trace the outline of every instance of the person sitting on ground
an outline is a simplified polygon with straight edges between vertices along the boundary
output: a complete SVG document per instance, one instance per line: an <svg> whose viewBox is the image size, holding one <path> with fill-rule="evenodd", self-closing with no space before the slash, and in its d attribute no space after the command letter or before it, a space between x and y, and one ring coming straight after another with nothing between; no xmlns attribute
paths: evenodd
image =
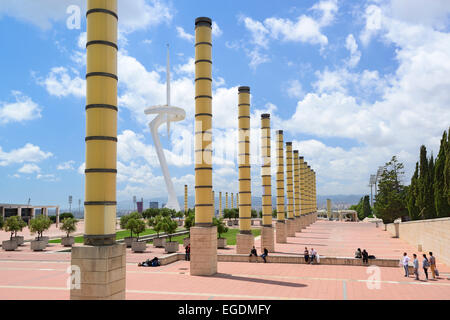
<svg viewBox="0 0 450 320"><path fill-rule="evenodd" d="M160 266L159 258L155 257L151 260L147 259L145 262L139 263L138 262L138 266L143 267L153 267Z"/></svg>
<svg viewBox="0 0 450 320"><path fill-rule="evenodd" d="M315 259L316 253L316 251L312 248L311 247L310 256L310 264L313 264Z"/></svg>
<svg viewBox="0 0 450 320"><path fill-rule="evenodd" d="M355 258L362 258L362 253L360 248L358 248L355 252Z"/></svg>
<svg viewBox="0 0 450 320"><path fill-rule="evenodd" d="M266 264L267 261L266 260L267 255L268 257L268 252L267 248L264 248L264 252L261 256Z"/></svg>
<svg viewBox="0 0 450 320"><path fill-rule="evenodd" d="M368 263L368 253L364 248L362 254L363 263Z"/></svg>
<svg viewBox="0 0 450 320"><path fill-rule="evenodd" d="M305 247L304 255L305 261L305 263L308 263L309 259L309 253L307 247Z"/></svg>
<svg viewBox="0 0 450 320"><path fill-rule="evenodd" d="M253 254L256 258L258 255L257 256L257 251L254 245L253 248L252 247L251 252L249 256L250 258Z"/></svg>

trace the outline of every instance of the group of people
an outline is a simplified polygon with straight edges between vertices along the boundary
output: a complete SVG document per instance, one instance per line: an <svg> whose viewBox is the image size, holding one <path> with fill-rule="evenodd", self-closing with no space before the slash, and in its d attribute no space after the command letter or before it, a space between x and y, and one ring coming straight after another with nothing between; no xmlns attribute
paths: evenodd
<svg viewBox="0 0 450 320"><path fill-rule="evenodd" d="M361 259L362 257L363 263L368 263L368 259L375 259L375 256L371 255L369 255L365 248L362 252L360 248L358 248L355 252L355 258Z"/></svg>
<svg viewBox="0 0 450 320"><path fill-rule="evenodd" d="M304 254L305 262L311 264L315 263L314 262L318 263L320 262L320 258L319 255L315 249L313 247L309 252L307 247L305 247Z"/></svg>
<svg viewBox="0 0 450 320"><path fill-rule="evenodd" d="M267 248L264 248L263 253L261 256L263 259L265 264L267 262L266 259L267 255L268 257L268 252ZM253 248L251 250L249 257L256 256L254 257L258 257L257 251L254 245Z"/></svg>
<svg viewBox="0 0 450 320"><path fill-rule="evenodd" d="M435 278L439 276L439 273L436 267L436 260L432 252L429 252L429 257L428 259L426 254L423 254L422 268L423 268L425 276L426 276L426 280L428 280L428 270L430 267L432 275L433 279L437 279ZM405 277L409 277L409 263L410 259L408 256L406 252L403 254L402 263L405 273ZM413 264L414 270L415 280L420 280L419 277L419 261L416 254L413 254Z"/></svg>

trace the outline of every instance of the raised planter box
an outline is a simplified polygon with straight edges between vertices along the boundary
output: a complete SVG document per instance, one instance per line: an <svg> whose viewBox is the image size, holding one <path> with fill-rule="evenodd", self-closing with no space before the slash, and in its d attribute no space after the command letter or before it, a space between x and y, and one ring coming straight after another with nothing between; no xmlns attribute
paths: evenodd
<svg viewBox="0 0 450 320"><path fill-rule="evenodd" d="M2 246L3 250L8 251L13 251L17 249L18 245L16 241L17 240L9 240L5 241L2 241Z"/></svg>
<svg viewBox="0 0 450 320"><path fill-rule="evenodd" d="M42 240L33 240L35 241L31 241L31 250L36 251L42 251L46 248L47 244L46 241Z"/></svg>
<svg viewBox="0 0 450 320"><path fill-rule="evenodd" d="M24 241L24 236L14 236L16 237L12 237L14 238L12 239L16 241L18 246L19 246L23 245Z"/></svg>
<svg viewBox="0 0 450 320"><path fill-rule="evenodd" d="M184 238L183 241L183 246L185 247L189 245L190 243L190 238Z"/></svg>
<svg viewBox="0 0 450 320"><path fill-rule="evenodd" d="M227 239L225 238L218 238L217 241L217 245L218 249L223 249L227 247Z"/></svg>
<svg viewBox="0 0 450 320"><path fill-rule="evenodd" d="M47 236L43 236L38 240L37 236L35 239L35 241L44 241L47 247L49 241L49 237Z"/></svg>
<svg viewBox="0 0 450 320"><path fill-rule="evenodd" d="M142 253L146 251L146 249L147 245L145 241L137 242L139 241L135 241L133 242L131 247L133 252Z"/></svg>
<svg viewBox="0 0 450 320"><path fill-rule="evenodd" d="M168 253L174 253L178 251L179 247L179 243L176 241L172 241L174 242L166 242L165 245L165 252Z"/></svg>
<svg viewBox="0 0 450 320"><path fill-rule="evenodd" d="M159 248L163 248L165 245L165 238L161 238L162 237L158 238L154 238L153 240L153 243L154 247Z"/></svg>
<svg viewBox="0 0 450 320"><path fill-rule="evenodd" d="M75 238L72 236L68 236L70 237L65 237L61 238L61 244L65 247L72 247L75 242Z"/></svg>
<svg viewBox="0 0 450 320"><path fill-rule="evenodd" d="M229 220L228 222L227 220L227 225L230 226L234 225L233 224L233 222Z"/></svg>
<svg viewBox="0 0 450 320"><path fill-rule="evenodd" d="M135 237L125 237L124 240L125 243L127 248L131 248L132 247L132 243L138 239Z"/></svg>
<svg viewBox="0 0 450 320"><path fill-rule="evenodd" d="M234 221L233 222L234 225L239 225L239 220L236 220Z"/></svg>

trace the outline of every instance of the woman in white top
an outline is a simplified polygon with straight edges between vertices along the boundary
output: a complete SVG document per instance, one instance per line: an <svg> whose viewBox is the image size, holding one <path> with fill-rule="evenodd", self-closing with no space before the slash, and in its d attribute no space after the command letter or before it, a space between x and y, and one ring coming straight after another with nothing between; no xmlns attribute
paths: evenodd
<svg viewBox="0 0 450 320"><path fill-rule="evenodd" d="M403 256L402 262L405 272L405 277L409 277L409 262L410 258L408 257L406 251Z"/></svg>

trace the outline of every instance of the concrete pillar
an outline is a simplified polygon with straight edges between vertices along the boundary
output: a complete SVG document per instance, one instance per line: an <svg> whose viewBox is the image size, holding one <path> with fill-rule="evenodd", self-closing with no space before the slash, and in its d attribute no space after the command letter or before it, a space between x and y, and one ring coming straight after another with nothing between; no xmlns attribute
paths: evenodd
<svg viewBox="0 0 450 320"><path fill-rule="evenodd" d="M30 219L31 219L35 217L35 208L31 208L31 215ZM4 215L4 212L3 213Z"/></svg>
<svg viewBox="0 0 450 320"><path fill-rule="evenodd" d="M212 74L212 19L204 17L200 17L195 20L195 203L195 217L196 225L191 230L190 234L191 248L190 271L190 275L214 275L217 271L217 228L212 225L212 219L211 210L212 202L211 198L212 190Z"/></svg>
<svg viewBox="0 0 450 320"><path fill-rule="evenodd" d="M262 217L261 240L261 253L266 247L269 252L275 252L274 235L274 229L272 225L272 201L271 168L271 139L270 114L261 114L261 146L262 166L261 170L262 180Z"/></svg>
<svg viewBox="0 0 450 320"><path fill-rule="evenodd" d="M287 198L288 202L287 209L287 219L286 223L287 231L287 236L291 237L295 237L295 233L294 210L294 201L293 178L293 159L292 146L292 142L286 142L286 176Z"/></svg>
<svg viewBox="0 0 450 320"><path fill-rule="evenodd" d="M294 211L295 231L297 232L301 232L300 217L300 173L299 158L299 154L298 150L294 150L293 152L294 168Z"/></svg>
<svg viewBox="0 0 450 320"><path fill-rule="evenodd" d="M188 211L188 187L186 184L184 187L184 212L187 213Z"/></svg>
<svg viewBox="0 0 450 320"><path fill-rule="evenodd" d="M18 207L17 211L17 215L18 217L22 217L22 207Z"/></svg>
<svg viewBox="0 0 450 320"><path fill-rule="evenodd" d="M238 89L238 131L238 139L239 151L238 155L239 177L239 194L242 202L239 205L239 222L240 232L236 237L236 254L245 254L250 252L254 244L254 239L251 230L251 177L250 154L250 88L245 86Z"/></svg>
<svg viewBox="0 0 450 320"><path fill-rule="evenodd" d="M331 200L329 199L327 199L327 217L330 218L331 218Z"/></svg>
<svg viewBox="0 0 450 320"><path fill-rule="evenodd" d="M231 208L235 208L234 203L234 193L231 193Z"/></svg>
<svg viewBox="0 0 450 320"><path fill-rule="evenodd" d="M239 208L239 193L237 193L236 196L236 207Z"/></svg>
<svg viewBox="0 0 450 320"><path fill-rule="evenodd" d="M56 227L58 228L60 220L59 213L60 215L60 208L58 205L55 209L56 219Z"/></svg>
<svg viewBox="0 0 450 320"><path fill-rule="evenodd" d="M125 262L125 244L116 244L116 189L117 119L117 26L118 22L117 7L117 0L87 0L87 39L86 110L86 133L85 206L85 223L84 246L73 246L71 256L71 265L79 267L81 282L80 288L75 287L71 288L70 295L71 299L125 299L126 266Z"/></svg>
<svg viewBox="0 0 450 320"><path fill-rule="evenodd" d="M216 192L212 191L212 196L211 194L212 198L212 216L215 217L215 193Z"/></svg>
<svg viewBox="0 0 450 320"><path fill-rule="evenodd" d="M222 217L223 217L222 204L222 192L219 192L219 216Z"/></svg>
<svg viewBox="0 0 450 320"><path fill-rule="evenodd" d="M5 219L5 207L1 207L1 215L3 219L4 221Z"/></svg>
<svg viewBox="0 0 450 320"><path fill-rule="evenodd" d="M312 220L313 206L312 185L312 181L311 168L312 167L308 166L308 205L309 225L311 225L313 221Z"/></svg>
<svg viewBox="0 0 450 320"><path fill-rule="evenodd" d="M277 161L277 176L276 180L277 184L277 212L276 235L276 243L287 243L287 233L285 219L285 209L284 174L284 157L283 132L282 130L277 131L277 132L277 137L276 141L277 147L276 151Z"/></svg>
<svg viewBox="0 0 450 320"><path fill-rule="evenodd" d="M225 197L226 205L226 209L229 209L228 194L228 193L227 191Z"/></svg>
<svg viewBox="0 0 450 320"><path fill-rule="evenodd" d="M305 168L304 157L300 155L299 159L300 179L300 225L301 229L307 228L306 227L306 215L305 217L306 211L306 187Z"/></svg>

